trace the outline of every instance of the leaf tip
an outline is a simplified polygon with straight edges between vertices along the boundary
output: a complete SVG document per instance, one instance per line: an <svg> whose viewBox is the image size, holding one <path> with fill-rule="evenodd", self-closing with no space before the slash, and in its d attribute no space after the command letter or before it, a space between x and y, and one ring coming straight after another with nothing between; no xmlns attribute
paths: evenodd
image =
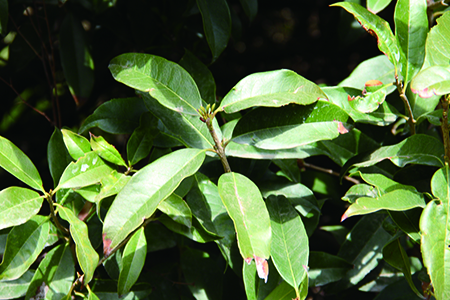
<svg viewBox="0 0 450 300"><path fill-rule="evenodd" d="M337 120L338 126L338 131L340 134L344 134L349 132L349 129L344 126L342 122L338 121Z"/></svg>
<svg viewBox="0 0 450 300"><path fill-rule="evenodd" d="M264 279L264 282L267 283L269 271L268 263L266 259L258 257L259 256L254 256L257 270L258 276L259 278Z"/></svg>
<svg viewBox="0 0 450 300"><path fill-rule="evenodd" d="M345 213L344 213L341 218L341 222L342 222L348 218L349 216Z"/></svg>

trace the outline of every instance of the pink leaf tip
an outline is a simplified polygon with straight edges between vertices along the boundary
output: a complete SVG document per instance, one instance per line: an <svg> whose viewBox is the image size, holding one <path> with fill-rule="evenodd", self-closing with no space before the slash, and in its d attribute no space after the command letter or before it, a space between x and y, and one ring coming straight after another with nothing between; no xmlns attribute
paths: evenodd
<svg viewBox="0 0 450 300"><path fill-rule="evenodd" d="M259 256L254 256L257 270L258 276L259 278L264 279L264 282L267 283L269 271L268 263L266 259L258 257Z"/></svg>

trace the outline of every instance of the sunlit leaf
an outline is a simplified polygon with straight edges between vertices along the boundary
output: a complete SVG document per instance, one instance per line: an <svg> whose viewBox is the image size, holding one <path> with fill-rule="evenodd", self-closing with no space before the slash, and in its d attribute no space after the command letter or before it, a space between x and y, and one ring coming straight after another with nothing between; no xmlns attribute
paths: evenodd
<svg viewBox="0 0 450 300"><path fill-rule="evenodd" d="M91 151L91 147L89 141L84 137L71 131L66 129L62 129L61 131L63 136L64 143L71 157L75 160L76 160L82 157L87 153Z"/></svg>
<svg viewBox="0 0 450 300"><path fill-rule="evenodd" d="M292 71L283 69L283 70L272 71L252 74L244 78L235 86L231 89L229 93L225 96L220 105L226 113L232 113L255 106L274 107L280 107L292 103L304 105L310 104L316 102L319 98L326 99L326 96L317 85Z"/></svg>
<svg viewBox="0 0 450 300"><path fill-rule="evenodd" d="M61 130L55 127L55 128L48 144L47 149L47 157L49 165L50 173L53 179L54 188L56 187L62 174L67 166L72 160L72 158L69 153L64 143L63 136Z"/></svg>
<svg viewBox="0 0 450 300"><path fill-rule="evenodd" d="M3 255L3 260L0 266L0 280L13 280L22 276L35 261L47 242L49 235L50 224L47 217L36 215L23 224L15 227L9 232L5 251Z"/></svg>
<svg viewBox="0 0 450 300"><path fill-rule="evenodd" d="M148 93L166 107L180 113L198 116L197 110L202 104L200 93L194 81L187 71L177 64L158 56L140 53L127 53L115 57L110 63L109 68L114 78L118 81L138 90Z"/></svg>
<svg viewBox="0 0 450 300"><path fill-rule="evenodd" d="M321 252L311 251L309 257L309 268L308 274L310 282L310 286L320 286L328 284L328 283L337 281L344 277L344 276L349 270L353 268L352 264L337 256L332 255L325 252Z"/></svg>
<svg viewBox="0 0 450 300"><path fill-rule="evenodd" d="M91 134L91 138L90 142L92 150L97 153L100 157L107 161L117 165L121 165L125 167L127 167L127 165L120 154L114 146L110 144L102 137L101 136L97 137Z"/></svg>
<svg viewBox="0 0 450 300"><path fill-rule="evenodd" d="M450 28L449 30L450 22L450 12L446 12L436 20L437 25L432 28L431 29L428 34L425 47L425 57L424 62L422 67L423 69L427 68L431 66L440 65L448 65L450 60Z"/></svg>
<svg viewBox="0 0 450 300"><path fill-rule="evenodd" d="M435 95L444 95L450 93L450 65L441 66L432 66L422 70L414 77L411 83L411 88L412 92L417 94L423 98L429 98Z"/></svg>
<svg viewBox="0 0 450 300"><path fill-rule="evenodd" d="M160 202L170 195L173 192L183 179L195 173L201 165L205 157L205 151L197 149L181 149L164 156L140 170L132 178L116 197L105 218L103 232L105 253L108 253L122 241L147 218L149 218L155 211ZM132 197L133 201L129 201Z"/></svg>
<svg viewBox="0 0 450 300"><path fill-rule="evenodd" d="M378 13L388 6L392 0L367 0L367 9L374 14L376 14Z"/></svg>
<svg viewBox="0 0 450 300"><path fill-rule="evenodd" d="M8 187L0 192L0 211L2 212L0 216L0 229L14 226L22 224L29 220L30 218L38 213L41 207L44 198L34 191L25 188L17 187Z"/></svg>
<svg viewBox="0 0 450 300"><path fill-rule="evenodd" d="M20 278L14 280L6 281L0 281L0 299L14 299L19 298L25 295L33 277L34 271L29 270L23 274Z"/></svg>
<svg viewBox="0 0 450 300"><path fill-rule="evenodd" d="M43 192L44 190L42 181L38 171L30 159L16 146L10 141L5 138L0 136L0 166L5 170L32 188Z"/></svg>
<svg viewBox="0 0 450 300"><path fill-rule="evenodd" d="M70 210L59 205L59 213L62 219L66 220L70 225L70 233L75 243L76 247L76 255L81 268L84 273L84 282L89 283L92 279L99 260L99 256L92 246L89 238L87 225L82 221Z"/></svg>

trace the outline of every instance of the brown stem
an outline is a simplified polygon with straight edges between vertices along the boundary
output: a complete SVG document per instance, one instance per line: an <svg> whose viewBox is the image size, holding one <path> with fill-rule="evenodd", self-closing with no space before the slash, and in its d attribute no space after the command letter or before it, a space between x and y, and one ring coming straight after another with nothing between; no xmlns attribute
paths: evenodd
<svg viewBox="0 0 450 300"><path fill-rule="evenodd" d="M448 119L449 103L449 99L445 97L441 97L441 102L443 110L443 114L441 123L441 127L445 152L445 163L448 164L450 159L450 142L448 124Z"/></svg>
<svg viewBox="0 0 450 300"><path fill-rule="evenodd" d="M214 145L215 150L219 157L223 166L225 172L227 173L231 172L231 169L227 160L224 149L222 145L222 143L219 139L213 127L212 122L214 115L212 115L212 117L206 119L206 124L215 143L215 147Z"/></svg>
<svg viewBox="0 0 450 300"><path fill-rule="evenodd" d="M415 124L416 122L413 115L412 109L408 100L406 96L405 91L406 86L404 87L402 82L398 80L398 76L395 77L396 81L395 84L397 87L399 94L399 95L405 106L405 110L407 111L409 116L407 120L409 124L412 136L416 133L415 128Z"/></svg>
<svg viewBox="0 0 450 300"><path fill-rule="evenodd" d="M299 159L297 161L300 168L306 167L311 169L316 170L321 172L326 173L339 177L340 175L339 173L334 171L331 169L327 169L308 163L303 160ZM354 178L348 176L344 176L343 178L348 181L353 183L354 184L360 184L360 181Z"/></svg>
<svg viewBox="0 0 450 300"><path fill-rule="evenodd" d="M68 229L61 225L57 217L56 218L55 210L53 204L52 197L50 194L46 194L45 197L49 204L51 213L51 216L54 221L56 226L62 233L66 235L69 233Z"/></svg>

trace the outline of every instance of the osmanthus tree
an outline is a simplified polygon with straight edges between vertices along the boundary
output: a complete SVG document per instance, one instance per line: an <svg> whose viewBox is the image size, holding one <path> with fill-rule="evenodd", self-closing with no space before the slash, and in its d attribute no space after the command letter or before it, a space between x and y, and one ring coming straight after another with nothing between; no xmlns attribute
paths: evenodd
<svg viewBox="0 0 450 300"><path fill-rule="evenodd" d="M363 62L338 86L320 87L292 71L279 70L249 75L236 84L220 101L216 101L214 80L207 67L188 51L178 64L155 55L138 53L125 53L113 59L108 66L114 79L136 90L136 97L112 99L101 105L85 121L77 133L67 129L55 129L48 144L48 161L55 188L45 191L39 172L29 158L6 138L0 138L0 166L30 187L9 187L0 192L0 249L4 256L0 268L0 298L67 299L74 297L98 299L221 299L230 287L243 283L247 299L306 299L309 287L323 287L329 294L348 295L348 291L378 292L376 299L450 299L450 189L448 113L450 86L450 14L440 2L428 6L425 0L398 0L395 8L394 33L386 21L374 14L391 1L368 2L368 9L351 2L333 4L347 10L377 41L382 55ZM341 198L349 204L341 220L364 214L347 234L342 226L323 227L340 238L341 246L337 255L309 250L309 241L317 226L323 202L316 199L312 190L303 184L299 166L306 157L325 155L341 167L340 176L355 183ZM85 135L95 127L110 134L130 134L123 154L101 136ZM221 26L209 26L209 41L213 41ZM37 214L45 200L50 206L50 215ZM160 253L178 257L175 262L164 261ZM209 1L197 1L202 14L204 6ZM433 18L437 18L437 24L428 30ZM210 43L212 53L220 54L214 45ZM394 141L386 136L392 133L399 137ZM221 256L210 250L216 247L220 250Z"/></svg>

